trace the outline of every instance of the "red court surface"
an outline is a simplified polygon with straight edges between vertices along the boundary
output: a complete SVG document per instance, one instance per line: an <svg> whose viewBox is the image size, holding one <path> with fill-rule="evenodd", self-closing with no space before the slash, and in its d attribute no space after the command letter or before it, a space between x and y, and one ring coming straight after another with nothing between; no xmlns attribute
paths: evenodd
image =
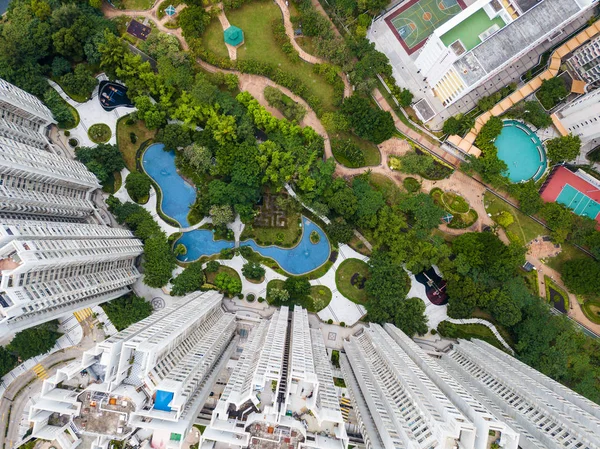
<svg viewBox="0 0 600 449"><path fill-rule="evenodd" d="M554 169L542 187L541 198L546 202L555 202L565 186L567 184L593 200L600 203L600 189L594 185L583 179L565 167L561 166ZM600 224L600 215L596 219Z"/></svg>

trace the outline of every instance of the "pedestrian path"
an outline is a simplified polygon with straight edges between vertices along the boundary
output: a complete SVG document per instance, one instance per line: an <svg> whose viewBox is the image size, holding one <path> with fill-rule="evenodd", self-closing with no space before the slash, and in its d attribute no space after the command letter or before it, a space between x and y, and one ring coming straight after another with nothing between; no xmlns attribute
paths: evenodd
<svg viewBox="0 0 600 449"><path fill-rule="evenodd" d="M33 367L32 369L38 378L43 380L49 377L45 369L42 365L38 363L38 364Z"/></svg>

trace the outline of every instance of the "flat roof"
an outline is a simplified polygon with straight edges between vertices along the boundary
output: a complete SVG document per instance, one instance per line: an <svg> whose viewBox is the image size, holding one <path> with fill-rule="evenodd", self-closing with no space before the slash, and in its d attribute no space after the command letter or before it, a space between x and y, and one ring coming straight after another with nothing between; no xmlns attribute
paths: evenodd
<svg viewBox="0 0 600 449"><path fill-rule="evenodd" d="M460 40L464 47L468 51L481 43L480 35L487 30L496 24L501 30L505 25L504 21L500 16L490 19L484 9L480 9L439 37L447 48L449 46L457 40Z"/></svg>
<svg viewBox="0 0 600 449"><path fill-rule="evenodd" d="M462 56L453 64L457 72L467 85L473 85L488 74L494 71L535 42L541 39L572 17L581 12L583 8L574 0L546 0L541 2L520 17L497 32L484 42ZM581 3L590 4L585 1Z"/></svg>

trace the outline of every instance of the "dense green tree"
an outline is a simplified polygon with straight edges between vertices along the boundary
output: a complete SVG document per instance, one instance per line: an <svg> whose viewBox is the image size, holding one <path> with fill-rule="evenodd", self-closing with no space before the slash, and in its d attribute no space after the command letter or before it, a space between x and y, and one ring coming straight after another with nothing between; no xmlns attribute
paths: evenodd
<svg viewBox="0 0 600 449"><path fill-rule="evenodd" d="M231 206L227 205L213 205L210 210L210 214L212 222L215 227L220 227L232 222L234 219L234 215Z"/></svg>
<svg viewBox="0 0 600 449"><path fill-rule="evenodd" d="M68 94L70 92L81 97L90 98L93 90L98 83L98 80L94 77L92 72L86 64L79 64L75 67L73 72L68 72L60 78L61 85L66 89Z"/></svg>
<svg viewBox="0 0 600 449"><path fill-rule="evenodd" d="M65 58L60 56L57 56L52 60L51 69L52 76L58 78L68 73L72 70L71 64Z"/></svg>
<svg viewBox="0 0 600 449"><path fill-rule="evenodd" d="M12 370L16 366L17 362L17 358L9 351L3 346L0 346L0 377L2 377Z"/></svg>
<svg viewBox="0 0 600 449"><path fill-rule="evenodd" d="M348 243L352 238L354 234L353 231L353 227L347 223L345 219L341 217L337 217L336 219L332 220L330 224L326 226L326 231L329 238L332 242L344 243Z"/></svg>
<svg viewBox="0 0 600 449"><path fill-rule="evenodd" d="M211 18L202 5L190 5L179 13L178 24L182 28L183 36L187 39L201 37L206 27L210 22Z"/></svg>
<svg viewBox="0 0 600 449"><path fill-rule="evenodd" d="M512 190L519 201L520 209L525 213L531 215L536 213L543 207L543 202L540 197L537 187L532 179L526 182L513 185Z"/></svg>
<svg viewBox="0 0 600 449"><path fill-rule="evenodd" d="M475 282L469 277L450 277L447 281L446 291L448 295L449 299L447 312L449 317L460 319L470 317L477 304L477 298L480 294L480 290Z"/></svg>
<svg viewBox="0 0 600 449"><path fill-rule="evenodd" d="M596 294L600 289L600 263L586 258L568 260L564 263L562 269L562 278L569 291L576 294L589 295Z"/></svg>
<svg viewBox="0 0 600 449"><path fill-rule="evenodd" d="M563 243L573 228L575 221L574 214L563 205L553 202L544 204L541 210L541 214L551 230L551 234L552 240L556 243Z"/></svg>
<svg viewBox="0 0 600 449"><path fill-rule="evenodd" d="M546 128L552 125L552 120L550 116L537 101L527 101L522 104L523 113L522 118L526 121L530 123L534 126L538 128Z"/></svg>
<svg viewBox="0 0 600 449"><path fill-rule="evenodd" d="M358 209L358 200L355 194L351 188L344 186L334 194L329 202L330 207L338 214L348 220L352 218Z"/></svg>
<svg viewBox="0 0 600 449"><path fill-rule="evenodd" d="M141 320L151 315L153 309L151 303L146 301L143 297L138 296L134 294L129 294L111 301L101 304L102 308L115 328L120 331Z"/></svg>
<svg viewBox="0 0 600 449"><path fill-rule="evenodd" d="M135 202L139 202L148 198L150 190L151 185L151 181L149 177L145 174L140 172L132 172L127 175L126 180L125 186L129 195Z"/></svg>
<svg viewBox="0 0 600 449"><path fill-rule="evenodd" d="M164 128L160 129L156 136L156 140L164 144L164 148L166 151L170 151L190 145L191 141L190 131L179 124L167 124Z"/></svg>
<svg viewBox="0 0 600 449"><path fill-rule="evenodd" d="M159 288L167 284L171 277L172 272L176 265L175 261L175 257L172 252L169 244L166 239L157 236L148 238L144 243L144 257L142 265L144 272L144 283L150 287Z"/></svg>
<svg viewBox="0 0 600 449"><path fill-rule="evenodd" d="M568 90L562 78L558 77L554 77L547 80L543 80L540 88L536 94L538 98L546 110L551 109L560 102L560 100L568 95Z"/></svg>
<svg viewBox="0 0 600 449"><path fill-rule="evenodd" d="M347 98L342 105L342 111L347 117L355 133L359 136L378 144L392 137L396 130L392 116L389 112L374 108L366 98L355 95L351 97Z"/></svg>
<svg viewBox="0 0 600 449"><path fill-rule="evenodd" d="M52 321L26 329L17 333L10 343L7 347L8 351L16 355L23 361L27 360L38 355L44 354L54 347L55 343L61 335L58 331L58 322Z"/></svg>
<svg viewBox="0 0 600 449"><path fill-rule="evenodd" d="M310 283L306 277L302 277L290 276L284 282L283 288L290 294L290 298L294 299L298 299L302 298L306 296L310 293Z"/></svg>
<svg viewBox="0 0 600 449"><path fill-rule="evenodd" d="M188 163L196 170L201 173L206 173L210 170L213 165L212 157L213 159L212 153L208 147L204 146L194 143L194 144L186 146L183 151L183 154Z"/></svg>
<svg viewBox="0 0 600 449"><path fill-rule="evenodd" d="M457 117L451 116L444 122L443 127L443 132L446 134L453 135L457 135L459 134L461 129L460 125L460 121Z"/></svg>
<svg viewBox="0 0 600 449"><path fill-rule="evenodd" d="M288 291L284 289L275 288L271 288L269 291L269 302L273 304L280 304L285 303L290 299L290 295Z"/></svg>
<svg viewBox="0 0 600 449"><path fill-rule="evenodd" d="M265 273L265 269L259 264L255 262L246 262L242 268L242 273L247 279L256 280L256 281L260 280L264 277Z"/></svg>
<svg viewBox="0 0 600 449"><path fill-rule="evenodd" d="M414 229L429 231L439 226L441 219L445 214L444 210L437 206L430 195L423 193L419 193L412 195L404 195L399 204L400 210L408 214L411 219L410 222Z"/></svg>
<svg viewBox="0 0 600 449"><path fill-rule="evenodd" d="M200 289L205 281L204 275L201 262L194 262L186 267L172 282L171 296L182 296Z"/></svg>
<svg viewBox="0 0 600 449"><path fill-rule="evenodd" d="M413 298L408 298L398 304L397 308L394 315L394 325L400 329L411 338L416 334L421 335L427 334L428 329L427 324L428 320L425 314L426 305L420 298L412 297Z"/></svg>
<svg viewBox="0 0 600 449"><path fill-rule="evenodd" d="M402 156L396 157L394 159L390 159L390 167L395 170L398 170L404 173L411 174L416 174L423 175L433 168L434 164L433 158L424 154L418 154L414 152L410 152Z"/></svg>
<svg viewBox="0 0 600 449"><path fill-rule="evenodd" d="M382 193L372 188L369 183L368 177L361 175L353 179L352 190L357 200L356 217L356 221L359 226L369 228L374 228L377 223L377 213L385 204Z"/></svg>
<svg viewBox="0 0 600 449"><path fill-rule="evenodd" d="M213 273L217 272L220 266L221 266L219 262L212 260L206 264L206 272L209 273Z"/></svg>
<svg viewBox="0 0 600 449"><path fill-rule="evenodd" d="M126 166L117 145L107 144L98 144L95 148L87 147L78 147L75 151L76 159L85 164L90 171L95 174L101 183L106 182L110 174L121 171Z"/></svg>
<svg viewBox="0 0 600 449"><path fill-rule="evenodd" d="M408 276L400 264L395 263L393 259L389 253L381 251L376 251L372 255L368 262L369 266L369 277L365 284L365 288L368 295L375 300L376 303L385 306L382 308L387 309L389 304L393 310L393 303L400 300L404 300L408 291ZM371 308L368 313L371 315Z"/></svg>
<svg viewBox="0 0 600 449"><path fill-rule="evenodd" d="M225 272L217 273L214 283L218 290L230 296L236 295L242 291L242 284L239 278L234 277Z"/></svg>
<svg viewBox="0 0 600 449"><path fill-rule="evenodd" d="M581 140L579 136L576 136L572 135L558 137L547 141L546 146L548 157L552 164L565 161L570 161L576 158L579 154L581 146Z"/></svg>

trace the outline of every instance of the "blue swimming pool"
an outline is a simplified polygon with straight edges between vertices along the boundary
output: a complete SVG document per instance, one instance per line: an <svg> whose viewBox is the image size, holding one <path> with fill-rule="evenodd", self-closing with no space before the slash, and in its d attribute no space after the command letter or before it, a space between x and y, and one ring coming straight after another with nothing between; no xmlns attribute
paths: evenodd
<svg viewBox="0 0 600 449"><path fill-rule="evenodd" d="M244 241L239 244L249 246L262 255L276 260L283 270L294 275L299 275L307 273L319 267L328 260L330 252L329 242L323 230L309 219L303 216L303 233L300 241L294 248L283 248L276 246L261 246L252 240ZM314 244L310 241L310 235L312 231L316 231L319 235L320 239L318 243Z"/></svg>
<svg viewBox="0 0 600 449"><path fill-rule="evenodd" d="M182 237L175 242L175 246L181 243L185 246L187 250L186 254L177 256L177 259L183 262L191 262L197 260L203 256L208 256L219 253L222 249L234 247L234 242L222 240L214 240L212 231L205 229L199 229L183 233Z"/></svg>
<svg viewBox="0 0 600 449"><path fill-rule="evenodd" d="M164 213L178 222L183 227L188 227L189 225L187 218L190 206L193 205L196 199L196 191L194 187L186 182L177 172L175 165L175 154L173 151L169 152L163 150L164 144L157 143L149 146L145 151L142 158L142 165L144 170L159 186L162 192L161 208Z"/></svg>
<svg viewBox="0 0 600 449"><path fill-rule="evenodd" d="M294 248L284 248L276 246L260 246L253 239L240 242L240 246L248 246L262 255L273 259L287 272L294 275L301 275L316 269L328 260L330 253L329 241L321 228L307 218L303 216L303 233L300 241ZM192 262L203 256L209 256L217 253L226 248L233 248L235 243L223 240L214 240L211 230L194 230L183 234L181 238L176 241L175 245L181 243L185 245L187 250L186 254L178 256L178 260L185 262ZM320 237L319 243L313 244L310 240L311 231L316 231Z"/></svg>
<svg viewBox="0 0 600 449"><path fill-rule="evenodd" d="M508 165L507 174L508 178L514 183L522 182L531 179L537 180L541 178L547 166L546 154L543 145L537 135L524 124L514 120L505 120L503 128L500 134L495 141L495 145L498 150L498 158L504 161Z"/></svg>

